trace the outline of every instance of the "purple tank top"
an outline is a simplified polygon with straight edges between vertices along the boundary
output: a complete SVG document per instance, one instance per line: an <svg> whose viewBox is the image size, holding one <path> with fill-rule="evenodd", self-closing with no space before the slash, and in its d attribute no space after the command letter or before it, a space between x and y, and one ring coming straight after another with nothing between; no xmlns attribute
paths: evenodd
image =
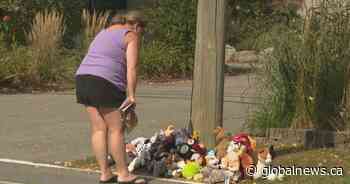
<svg viewBox="0 0 350 184"><path fill-rule="evenodd" d="M97 34L95 38L92 42L87 53L79 67L75 75L92 75L100 77L105 79L112 83L121 90L124 91L126 90L126 50L125 45L123 41L125 34L130 30L124 29L117 29L113 30L103 30Z"/></svg>

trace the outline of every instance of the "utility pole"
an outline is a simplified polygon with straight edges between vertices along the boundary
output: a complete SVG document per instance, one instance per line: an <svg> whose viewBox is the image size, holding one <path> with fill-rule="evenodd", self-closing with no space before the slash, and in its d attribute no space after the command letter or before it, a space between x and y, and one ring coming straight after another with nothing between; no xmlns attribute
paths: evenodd
<svg viewBox="0 0 350 184"><path fill-rule="evenodd" d="M89 0L89 8L91 12L94 12L96 8L96 0Z"/></svg>
<svg viewBox="0 0 350 184"><path fill-rule="evenodd" d="M226 0L199 0L198 3L196 48L194 70L193 88L192 95L191 123L194 131L199 131L201 141L209 148L213 148L215 145L215 138L213 134L214 127L222 126L224 83L224 69L225 43L225 18Z"/></svg>

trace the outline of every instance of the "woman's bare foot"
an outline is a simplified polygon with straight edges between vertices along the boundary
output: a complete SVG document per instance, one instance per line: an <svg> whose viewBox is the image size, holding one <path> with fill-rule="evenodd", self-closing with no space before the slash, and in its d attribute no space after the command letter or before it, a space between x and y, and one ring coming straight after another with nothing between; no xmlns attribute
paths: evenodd
<svg viewBox="0 0 350 184"><path fill-rule="evenodd" d="M103 173L101 173L100 177L100 181L106 181L112 178L113 176L114 178L114 176L110 170L109 172Z"/></svg>
<svg viewBox="0 0 350 184"><path fill-rule="evenodd" d="M118 179L118 183L126 183L141 184L145 184L146 182L146 180L135 175L130 174L126 176L119 176Z"/></svg>

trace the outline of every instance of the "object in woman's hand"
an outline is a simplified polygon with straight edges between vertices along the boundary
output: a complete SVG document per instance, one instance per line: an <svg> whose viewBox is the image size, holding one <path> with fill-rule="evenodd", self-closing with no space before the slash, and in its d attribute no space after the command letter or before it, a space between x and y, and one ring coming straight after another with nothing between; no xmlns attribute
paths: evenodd
<svg viewBox="0 0 350 184"><path fill-rule="evenodd" d="M121 113L121 119L124 127L127 132L129 133L137 126L138 120L135 110L135 104L131 103L123 103L119 108L119 109Z"/></svg>

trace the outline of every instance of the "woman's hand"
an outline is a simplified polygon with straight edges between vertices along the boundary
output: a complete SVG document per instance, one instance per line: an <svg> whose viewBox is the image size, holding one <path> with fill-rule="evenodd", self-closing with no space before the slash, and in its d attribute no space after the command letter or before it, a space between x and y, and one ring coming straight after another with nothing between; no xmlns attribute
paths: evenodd
<svg viewBox="0 0 350 184"><path fill-rule="evenodd" d="M136 104L136 99L134 98L136 97L130 96L126 98L120 107L120 109L128 108L130 106L134 106L135 108Z"/></svg>
<svg viewBox="0 0 350 184"><path fill-rule="evenodd" d="M136 100L134 96L129 96L128 98L131 103L136 104Z"/></svg>
<svg viewBox="0 0 350 184"><path fill-rule="evenodd" d="M134 96L129 96L128 98L127 96L127 101L130 101L128 102L135 105L136 104L136 100Z"/></svg>

